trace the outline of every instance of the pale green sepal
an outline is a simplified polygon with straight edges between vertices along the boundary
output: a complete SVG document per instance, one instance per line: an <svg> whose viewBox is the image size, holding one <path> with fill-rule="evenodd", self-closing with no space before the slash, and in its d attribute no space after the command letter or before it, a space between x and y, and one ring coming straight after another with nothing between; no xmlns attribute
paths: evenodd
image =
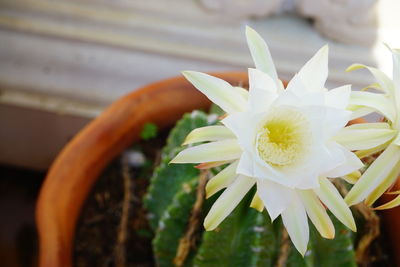
<svg viewBox="0 0 400 267"><path fill-rule="evenodd" d="M350 206L358 203L366 199L368 195L372 193L374 189L382 183L390 173L394 167L400 159L400 147L393 145L389 145L384 151L369 167L364 173L359 180L351 189L345 198L346 203Z"/></svg>
<svg viewBox="0 0 400 267"><path fill-rule="evenodd" d="M211 208L204 221L204 226L207 231L214 230L233 210L247 193L251 189L255 183L255 179L245 176L239 175L235 180L221 195L215 202Z"/></svg>
<svg viewBox="0 0 400 267"><path fill-rule="evenodd" d="M396 181L400 173L400 159L394 167L393 167L391 171L387 176L371 193L365 200L365 204L369 206L373 205L376 200Z"/></svg>
<svg viewBox="0 0 400 267"><path fill-rule="evenodd" d="M352 105L357 105L369 107L374 109L381 114L391 121L393 121L395 117L396 112L392 103L389 98L382 94L373 93L369 92L365 92L353 91L351 94L349 104Z"/></svg>
<svg viewBox="0 0 400 267"><path fill-rule="evenodd" d="M350 150L364 150L372 148L380 145L385 143L390 140L396 135L396 131L389 128L389 124L387 128L376 128L374 123L368 127L368 123L363 123L363 128L359 127L356 125L352 125L342 129L333 137L334 140L345 147Z"/></svg>
<svg viewBox="0 0 400 267"><path fill-rule="evenodd" d="M369 107L362 106L356 105L350 105L346 108L351 111L353 112L351 114L349 120L353 120L367 115L372 113L376 111L375 110Z"/></svg>
<svg viewBox="0 0 400 267"><path fill-rule="evenodd" d="M226 140L219 141L198 145L199 146L190 147L180 152L170 163L199 163L231 160L238 159L243 152L238 144L236 139L228 139Z"/></svg>
<svg viewBox="0 0 400 267"><path fill-rule="evenodd" d="M247 104L247 100L243 96L238 90L234 88L227 82L223 80L209 75L204 73L192 71L184 71L182 73L188 81L192 83L196 88L209 98L209 99L228 113L239 112L244 110Z"/></svg>
<svg viewBox="0 0 400 267"><path fill-rule="evenodd" d="M296 198L282 213L281 215L283 223L287 231L292 242L301 255L304 256L307 249L307 245L309 240L309 228L307 216L305 208L301 200Z"/></svg>
<svg viewBox="0 0 400 267"><path fill-rule="evenodd" d="M227 187L235 180L236 176L237 176L236 171L238 164L239 161L235 161L209 180L206 186L206 198L210 197L220 190Z"/></svg>
<svg viewBox="0 0 400 267"><path fill-rule="evenodd" d="M212 126L207 126L195 129L189 133L184 142L182 145L184 145L201 142L210 141L216 141L228 139L234 139L235 135L227 128L224 126L214 125Z"/></svg>
<svg viewBox="0 0 400 267"><path fill-rule="evenodd" d="M298 190L299 195L302 200L308 216L322 237L329 239L333 239L335 235L335 229L333 224L325 209L321 203L319 199L312 190Z"/></svg>
<svg viewBox="0 0 400 267"><path fill-rule="evenodd" d="M323 204L327 206L328 208L337 218L340 221L350 229L355 232L357 228L351 211L334 185L330 182L328 178L324 177L320 177L319 181L320 183L320 187L313 190L321 200Z"/></svg>
<svg viewBox="0 0 400 267"><path fill-rule="evenodd" d="M400 146L400 131L398 131L398 133L396 137L392 142L394 144Z"/></svg>
<svg viewBox="0 0 400 267"><path fill-rule="evenodd" d="M360 171L357 171L353 172L349 174L342 177L345 181L351 184L355 184L361 176L361 172Z"/></svg>

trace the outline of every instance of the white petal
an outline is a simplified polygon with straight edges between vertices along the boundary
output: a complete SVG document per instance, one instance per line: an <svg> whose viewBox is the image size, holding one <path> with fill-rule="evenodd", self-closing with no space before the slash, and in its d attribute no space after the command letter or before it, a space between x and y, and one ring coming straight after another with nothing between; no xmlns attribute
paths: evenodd
<svg viewBox="0 0 400 267"><path fill-rule="evenodd" d="M328 75L328 56L329 50L327 45L326 45L320 49L301 69L298 74L305 86L308 91L320 91L324 89L324 85Z"/></svg>
<svg viewBox="0 0 400 267"><path fill-rule="evenodd" d="M303 257L307 249L307 245L309 240L309 229L307 217L306 212L301 200L296 196L296 200L292 201L291 205L284 211L282 213L282 217L283 223L286 228L291 239L296 248L300 253Z"/></svg>
<svg viewBox="0 0 400 267"><path fill-rule="evenodd" d="M335 230L332 222L325 209L318 198L316 197L315 193L311 190L297 190L298 193L302 201L307 212L308 216L315 226L317 230L318 230L322 237L330 239L333 239L335 235Z"/></svg>
<svg viewBox="0 0 400 267"><path fill-rule="evenodd" d="M246 108L247 102L245 98L235 89L231 85L225 81L221 79L211 76L207 74L198 72L189 71L182 72L186 79L190 81L195 87L205 95L213 102L219 106L228 113L242 111Z"/></svg>
<svg viewBox="0 0 400 267"><path fill-rule="evenodd" d="M180 152L170 163L198 163L220 161L231 160L239 158L242 152L240 147L235 139L230 139L198 145L199 146L190 147Z"/></svg>
<svg viewBox="0 0 400 267"><path fill-rule="evenodd" d="M238 86L233 86L234 89L247 100L248 100L249 95L249 91L246 89L242 87Z"/></svg>
<svg viewBox="0 0 400 267"><path fill-rule="evenodd" d="M270 76L256 69L249 69L249 83L250 87L249 94L249 108L254 112L264 112L268 110L272 102L276 99L278 95L275 83Z"/></svg>
<svg viewBox="0 0 400 267"><path fill-rule="evenodd" d="M183 144L184 145L200 142L211 141L217 141L227 139L234 139L235 135L227 128L223 126L220 126L216 125L214 126L208 126L194 129L193 131L189 133L185 140Z"/></svg>
<svg viewBox="0 0 400 267"><path fill-rule="evenodd" d="M257 191L259 196L262 200L269 214L272 221L276 219L281 213L289 207L294 200L295 194L294 190L273 182L267 180L263 180L257 179Z"/></svg>
<svg viewBox="0 0 400 267"><path fill-rule="evenodd" d="M247 26L246 29L246 33L247 43L249 47L253 60L257 69L258 69L269 75L275 82L278 87L280 82L270 53L267 44L257 32L251 28Z"/></svg>
<svg viewBox="0 0 400 267"><path fill-rule="evenodd" d="M358 203L365 199L369 194L387 178L393 168L397 163L400 159L400 147L393 145L389 145L386 149L369 167L364 173L358 181L351 189L347 195L345 199L346 203L350 206Z"/></svg>
<svg viewBox="0 0 400 267"><path fill-rule="evenodd" d="M360 159L353 153L344 148L338 144L335 144L337 148L343 156L344 157L344 161L340 164L334 168L325 173L324 172L324 176L331 177L340 177L351 173L358 170L364 166L364 165Z"/></svg>
<svg viewBox="0 0 400 267"><path fill-rule="evenodd" d="M392 103L387 97L381 94L374 93L368 92L352 91L351 93L350 102L348 102L352 105L357 105L369 107L380 113L391 121L393 121L395 117L396 112Z"/></svg>
<svg viewBox="0 0 400 267"><path fill-rule="evenodd" d="M255 180L249 177L242 176L238 176L234 182L225 190L213 205L210 210L204 221L204 226L207 231L213 230L229 215L255 183Z"/></svg>
<svg viewBox="0 0 400 267"><path fill-rule="evenodd" d="M353 217L351 211L334 185L325 177L320 177L320 187L313 190L321 200L338 219L340 221L349 228L353 231L356 231L356 225Z"/></svg>
<svg viewBox="0 0 400 267"><path fill-rule="evenodd" d="M325 138L329 138L337 134L342 128L346 126L349 120L350 120L351 112L346 110L327 107L326 106L325 112L325 116L322 127L323 127L323 134Z"/></svg>
<svg viewBox="0 0 400 267"><path fill-rule="evenodd" d="M206 186L206 198L210 197L220 190L227 187L228 186L234 181L237 175L236 174L236 169L239 161L235 161L209 180Z"/></svg>
<svg viewBox="0 0 400 267"><path fill-rule="evenodd" d="M351 90L351 85L343 85L345 86L338 87L330 90L326 93L325 102L328 106L340 109L345 109L347 106L349 101Z"/></svg>
<svg viewBox="0 0 400 267"><path fill-rule="evenodd" d="M243 152L239 160L239 163L237 169L237 173L240 174L252 177L254 177L254 160L252 154L247 151L243 151Z"/></svg>
<svg viewBox="0 0 400 267"><path fill-rule="evenodd" d="M234 133L238 140L238 142L242 147L244 149L249 149L254 146L255 138L256 134L255 133L257 123L260 119L261 115L255 115L249 112L240 112L231 114L222 120L223 124Z"/></svg>
<svg viewBox="0 0 400 267"><path fill-rule="evenodd" d="M350 150L363 150L372 148L380 145L385 143L394 137L396 133L396 131L389 128L374 128L374 124L370 123L362 123L368 126L368 124L372 124L369 128L365 128L361 129L357 127L351 127L355 125L352 125L347 127L340 130L333 138L334 140Z"/></svg>
<svg viewBox="0 0 400 267"><path fill-rule="evenodd" d="M305 86L305 85L297 73L294 76L289 82L285 90L293 93L298 96L301 96L307 93L309 93Z"/></svg>

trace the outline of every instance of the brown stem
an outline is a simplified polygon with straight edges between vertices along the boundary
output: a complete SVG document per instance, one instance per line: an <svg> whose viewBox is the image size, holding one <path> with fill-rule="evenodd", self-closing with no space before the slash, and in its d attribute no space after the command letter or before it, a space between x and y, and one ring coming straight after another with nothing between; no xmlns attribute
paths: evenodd
<svg viewBox="0 0 400 267"><path fill-rule="evenodd" d="M209 172L208 170L202 170L199 177L199 181L196 194L196 200L192 208L191 215L189 221L187 230L184 236L180 240L176 255L173 261L175 265L179 267L183 265L189 253L191 247L193 247L195 243L195 234L197 230L201 220L202 207L203 205L205 194L205 186L207 182L207 179Z"/></svg>
<svg viewBox="0 0 400 267"><path fill-rule="evenodd" d="M126 157L123 157L122 162L122 171L124 191L124 196L122 206L122 212L117 237L117 242L115 248L115 265L118 267L122 267L126 266L126 252L125 245L127 238L128 232L127 227L128 229L128 223L130 206L131 198L131 178L129 172L129 166L127 162Z"/></svg>
<svg viewBox="0 0 400 267"><path fill-rule="evenodd" d="M279 253L279 257L277 261L276 267L282 267L286 266L286 262L289 254L290 246L290 242L288 234L284 226L282 229L282 236L280 249Z"/></svg>

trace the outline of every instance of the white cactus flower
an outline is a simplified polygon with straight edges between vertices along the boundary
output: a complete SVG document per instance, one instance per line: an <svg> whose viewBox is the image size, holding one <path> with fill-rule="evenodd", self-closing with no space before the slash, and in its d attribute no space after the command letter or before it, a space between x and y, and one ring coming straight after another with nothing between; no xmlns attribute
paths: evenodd
<svg viewBox="0 0 400 267"><path fill-rule="evenodd" d="M357 153L361 157L384 150L382 154L374 161L355 184L345 198L346 202L350 205L356 204L364 200L367 205L371 205L386 191L395 183L400 173L400 65L400 50L392 50L393 60L393 80L378 69L358 64L351 65L348 69L350 71L361 68L367 68L373 75L378 82L372 86L382 92L376 93L363 91L359 92L352 92L350 100L350 108L354 110L354 117L358 117L373 112L378 112L386 118L387 123L365 123L358 126L358 133L352 132L358 140L351 141L348 136L341 139L346 139L347 144L352 143L352 149L361 149ZM394 199L376 209L387 209L400 205L400 194Z"/></svg>
<svg viewBox="0 0 400 267"><path fill-rule="evenodd" d="M351 112L346 110L350 94L350 86L344 86L328 91L324 86L328 73L328 46L321 48L292 79L285 90L277 75L266 43L254 30L247 28L246 32L248 44L257 69L249 69L249 92L246 94L222 80L203 73L188 71L182 73L193 85L228 114L222 121L223 126L210 126L197 129L188 135L185 144L191 144L207 141L211 142L187 148L177 155L171 163L205 163L213 166L217 162L231 162L227 167L209 181L206 188L207 197L224 188L225 190L214 204L205 219L204 225L207 230L213 230L225 219L254 185L258 188L250 206L262 211L264 206L273 221L280 215L292 241L299 252L303 255L306 251L309 238L308 216L323 237L332 239L336 232L323 204L344 224L355 232L356 226L350 210L337 190L327 178L345 175L359 169L363 165L357 156L334 140L334 136L348 123Z"/></svg>

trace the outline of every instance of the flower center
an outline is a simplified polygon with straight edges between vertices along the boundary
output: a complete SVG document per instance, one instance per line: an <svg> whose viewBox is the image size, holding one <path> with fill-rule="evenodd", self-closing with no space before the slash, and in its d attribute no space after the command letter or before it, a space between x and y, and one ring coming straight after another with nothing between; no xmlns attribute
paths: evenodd
<svg viewBox="0 0 400 267"><path fill-rule="evenodd" d="M284 107L280 107L273 110L266 119L258 132L257 137L256 147L260 157L264 161L269 164L277 167L281 167L294 164L305 155L307 148L310 144L311 134L309 123L305 116L296 110Z"/></svg>

